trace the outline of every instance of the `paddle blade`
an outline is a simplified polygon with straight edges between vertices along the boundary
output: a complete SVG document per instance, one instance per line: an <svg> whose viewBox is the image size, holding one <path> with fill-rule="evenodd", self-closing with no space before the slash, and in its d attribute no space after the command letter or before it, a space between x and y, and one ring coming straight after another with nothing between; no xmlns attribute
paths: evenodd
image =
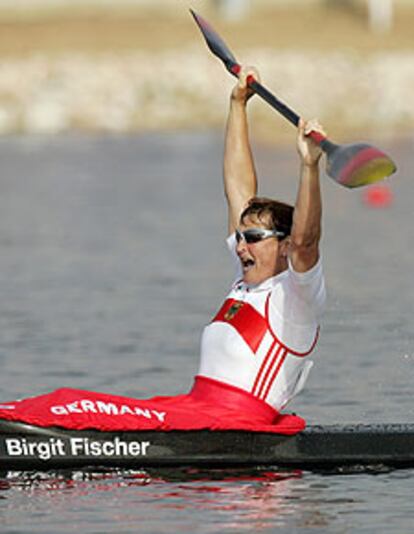
<svg viewBox="0 0 414 534"><path fill-rule="evenodd" d="M211 52L222 60L228 70L233 74L235 73L233 69L238 66L237 60L236 59L226 44L207 21L190 9L190 11L196 22Z"/></svg>
<svg viewBox="0 0 414 534"><path fill-rule="evenodd" d="M340 184L349 188L353 188L368 185L380 181L394 173L396 170L396 166L392 159L382 151L370 145L363 143L348 145L331 145L327 150L327 174Z"/></svg>

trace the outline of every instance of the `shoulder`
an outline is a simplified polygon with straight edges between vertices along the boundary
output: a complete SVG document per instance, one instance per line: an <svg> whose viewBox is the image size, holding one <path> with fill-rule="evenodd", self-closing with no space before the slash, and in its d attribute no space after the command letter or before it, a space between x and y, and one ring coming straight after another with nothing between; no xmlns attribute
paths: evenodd
<svg viewBox="0 0 414 534"><path fill-rule="evenodd" d="M290 263L288 269L284 271L272 290L270 297L270 308L273 313L283 317L286 321L298 324L314 324L318 322L323 311L326 299L326 291L322 265L322 261L320 258L317 263L309 270L305 272L296 272Z"/></svg>
<svg viewBox="0 0 414 534"><path fill-rule="evenodd" d="M322 259L320 256L315 265L306 271L302 272L295 271L290 259L288 260L287 279L288 281L292 281L299 285L307 285L312 283L316 280L320 280L323 279L323 272Z"/></svg>

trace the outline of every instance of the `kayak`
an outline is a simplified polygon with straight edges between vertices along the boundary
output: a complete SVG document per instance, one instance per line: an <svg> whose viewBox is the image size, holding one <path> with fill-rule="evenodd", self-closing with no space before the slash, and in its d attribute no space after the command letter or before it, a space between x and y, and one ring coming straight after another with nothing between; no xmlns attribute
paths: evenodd
<svg viewBox="0 0 414 534"><path fill-rule="evenodd" d="M110 432L95 430L73 430L57 427L43 427L2 419L0 423L0 470L44 470L100 466L105 467L139 468L147 466L202 466L269 465L305 469L319 469L353 465L383 465L397 468L414 466L414 424L338 425L311 426L296 435L279 435L274 433L226 430L222 431L203 430L181 431L124 431Z"/></svg>

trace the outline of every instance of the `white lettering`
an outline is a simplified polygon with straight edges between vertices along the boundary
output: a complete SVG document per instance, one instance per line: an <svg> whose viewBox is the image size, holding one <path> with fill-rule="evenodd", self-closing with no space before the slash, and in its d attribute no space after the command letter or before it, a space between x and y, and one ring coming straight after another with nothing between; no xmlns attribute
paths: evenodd
<svg viewBox="0 0 414 534"><path fill-rule="evenodd" d="M62 455L62 456L66 455L65 449L65 445L62 439L58 438L56 442L56 455Z"/></svg>
<svg viewBox="0 0 414 534"><path fill-rule="evenodd" d="M53 414L58 415L68 415L68 413L65 407L63 406L52 406L50 409Z"/></svg>
<svg viewBox="0 0 414 534"><path fill-rule="evenodd" d="M26 444L26 446L28 451L28 455L33 456L35 456L38 449L38 446L41 444L30 442Z"/></svg>
<svg viewBox="0 0 414 534"><path fill-rule="evenodd" d="M6 439L6 448L8 456L13 456L36 457L42 460L48 460L54 456L65 456L66 454L64 441L62 439L50 438L45 441L29 441L25 438L13 438L11 439Z"/></svg>
<svg viewBox="0 0 414 534"><path fill-rule="evenodd" d="M126 456L129 454L128 449L128 447L132 444L128 444L127 442L122 441L118 438L115 438L116 454L118 456ZM137 443L135 442L130 442L133 443Z"/></svg>
<svg viewBox="0 0 414 534"><path fill-rule="evenodd" d="M96 401L96 405L99 412L102 413L109 415L118 415L118 409L116 405L112 403L107 403L100 401Z"/></svg>
<svg viewBox="0 0 414 534"><path fill-rule="evenodd" d="M162 412L152 409L136 407L132 407L129 405L123 404L119 406L111 402L105 402L98 400L96 402L88 399L81 399L83 400L73 402L69 404L57 406L51 406L50 411L55 415L68 415L72 413L80 414L87 413L100 413L106 415L126 415L124 414L134 415L148 419L152 419L154 417L160 422L164 422L167 412Z"/></svg>
<svg viewBox="0 0 414 534"><path fill-rule="evenodd" d="M83 443L84 439L85 438L71 438L70 440L71 450L71 454L75 456L76 456L81 453L84 447Z"/></svg>
<svg viewBox="0 0 414 534"><path fill-rule="evenodd" d="M142 409L138 407L135 407L135 414L139 416L142 416L148 419L151 419L151 414L149 409Z"/></svg>
<svg viewBox="0 0 414 534"><path fill-rule="evenodd" d="M95 413L97 413L96 407L94 402L86 399L80 401L80 405L84 413L90 412Z"/></svg>
<svg viewBox="0 0 414 534"><path fill-rule="evenodd" d="M88 442L86 443L85 444L85 450L89 450L87 454L91 454L93 456L97 456L101 455L102 451L102 450L100 442L96 441L94 441L89 444Z"/></svg>
<svg viewBox="0 0 414 534"><path fill-rule="evenodd" d="M143 444L140 443L140 442L134 442L134 441L129 443L129 451L128 451L131 456L139 456L141 453L141 445L142 445L147 442L143 442ZM142 454L145 455L145 453Z"/></svg>
<svg viewBox="0 0 414 534"><path fill-rule="evenodd" d="M45 460L47 460L51 458L52 453L50 444L46 442L42 442L37 444L37 453L40 459Z"/></svg>
<svg viewBox="0 0 414 534"><path fill-rule="evenodd" d="M133 410L128 406L126 405L122 405L119 412L121 416L127 413L133 415L135 415Z"/></svg>
<svg viewBox="0 0 414 534"><path fill-rule="evenodd" d="M117 437L112 440L92 440L89 438L75 437L69 439L70 453L74 456L91 456L95 457L100 456L110 457L147 456L147 450L151 443L148 441L124 441ZM5 440L6 448L6 453L10 456L35 457L45 461L55 457L67 455L66 444L64 440L60 438L51 438L41 441L31 441L27 438L9 438Z"/></svg>
<svg viewBox="0 0 414 534"><path fill-rule="evenodd" d="M145 456L147 453L147 449L150 445L150 442L146 441L144 442L142 442L141 445L142 451L141 451L143 456Z"/></svg>
<svg viewBox="0 0 414 534"><path fill-rule="evenodd" d="M103 455L107 456L111 456L114 455L114 447L115 449L114 443L110 442L103 442L102 447L102 451Z"/></svg>
<svg viewBox="0 0 414 534"><path fill-rule="evenodd" d="M69 413L82 413L82 410L78 407L79 403L79 401L74 401L73 403L65 405Z"/></svg>
<svg viewBox="0 0 414 534"><path fill-rule="evenodd" d="M118 457L146 455L151 442L147 441L141 442L136 441L126 442L117 437L113 441L107 440L103 441L93 440L89 438L71 438L70 441L71 453L75 456L103 456L110 457L114 456Z"/></svg>
<svg viewBox="0 0 414 534"><path fill-rule="evenodd" d="M18 456L22 455L22 450L21 443L19 439L6 439L6 444L7 454L10 456Z"/></svg>
<svg viewBox="0 0 414 534"><path fill-rule="evenodd" d="M160 422L164 422L165 417L166 413L167 412L159 412L155 410L152 410L153 414L157 417Z"/></svg>

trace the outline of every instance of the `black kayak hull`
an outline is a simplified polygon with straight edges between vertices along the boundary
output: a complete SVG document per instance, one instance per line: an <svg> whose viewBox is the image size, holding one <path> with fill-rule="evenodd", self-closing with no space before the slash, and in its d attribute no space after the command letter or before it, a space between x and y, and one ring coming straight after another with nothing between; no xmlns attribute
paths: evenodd
<svg viewBox="0 0 414 534"><path fill-rule="evenodd" d="M414 424L325 426L311 426L298 435L290 436L242 431L176 431L164 432L150 431L104 432L93 430L76 431L59 428L44 428L0 419L0 470L33 470L74 469L86 467L118 467L130 469L152 466L211 466L270 465L311 470L353 465L383 465L393 467L414 467Z"/></svg>

